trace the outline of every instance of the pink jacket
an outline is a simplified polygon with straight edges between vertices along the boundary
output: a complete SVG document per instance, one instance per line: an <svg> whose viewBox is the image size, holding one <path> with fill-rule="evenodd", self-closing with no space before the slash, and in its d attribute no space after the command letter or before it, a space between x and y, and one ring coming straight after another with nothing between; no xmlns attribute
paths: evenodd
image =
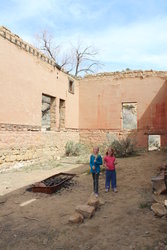
<svg viewBox="0 0 167 250"><path fill-rule="evenodd" d="M115 170L115 157L113 156L105 156L104 158L104 162L108 170Z"/></svg>

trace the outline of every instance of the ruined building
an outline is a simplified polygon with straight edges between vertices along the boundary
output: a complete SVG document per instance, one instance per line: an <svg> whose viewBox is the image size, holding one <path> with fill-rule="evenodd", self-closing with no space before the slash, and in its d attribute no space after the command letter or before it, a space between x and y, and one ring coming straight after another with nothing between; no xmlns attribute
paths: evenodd
<svg viewBox="0 0 167 250"><path fill-rule="evenodd" d="M4 27L0 27L0 124L0 164L7 162L13 162L30 160L52 158L63 154L66 142L70 140L77 142L82 142L90 145L103 142L112 138L116 138L129 137L135 139L138 148L148 149L150 141L155 138L158 144L163 148L167 147L167 72L159 71L131 71L99 74L88 76L82 79L75 79L61 70L58 65L31 45L27 43Z"/></svg>

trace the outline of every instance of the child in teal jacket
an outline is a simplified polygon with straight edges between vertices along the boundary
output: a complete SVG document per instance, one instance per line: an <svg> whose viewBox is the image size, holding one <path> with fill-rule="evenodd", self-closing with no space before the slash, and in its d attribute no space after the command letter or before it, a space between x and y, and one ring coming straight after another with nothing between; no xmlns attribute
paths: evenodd
<svg viewBox="0 0 167 250"><path fill-rule="evenodd" d="M100 154L99 153L99 147L94 147L93 149L93 153L90 157L90 172L92 173L93 183L93 189L96 196L97 198L98 196L98 186L100 169L100 165L102 165L102 158Z"/></svg>

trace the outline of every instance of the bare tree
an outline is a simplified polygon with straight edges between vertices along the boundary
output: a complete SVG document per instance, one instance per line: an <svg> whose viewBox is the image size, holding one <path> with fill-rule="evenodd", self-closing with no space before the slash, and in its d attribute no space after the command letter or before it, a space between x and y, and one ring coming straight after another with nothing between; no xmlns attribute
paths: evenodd
<svg viewBox="0 0 167 250"><path fill-rule="evenodd" d="M43 30L40 34L36 35L35 40L36 38L36 47L49 57L55 61L55 63L59 65L61 69L67 69L65 68L69 65L71 65L71 56L70 54L66 52L62 53L63 51L62 47L58 44L56 44L55 40L52 34L47 31Z"/></svg>
<svg viewBox="0 0 167 250"><path fill-rule="evenodd" d="M38 35L36 36L37 46L39 50L40 50L52 59L59 65L61 69L63 69L69 73L70 73L74 74L77 78L77 76L96 72L98 67L102 64L96 59L98 52L94 47L95 46L84 46L82 42L78 42L77 46L71 45L70 47L70 51L64 51L62 47L58 44L55 43L55 40L51 34L47 31L43 31Z"/></svg>
<svg viewBox="0 0 167 250"><path fill-rule="evenodd" d="M59 53L60 49L60 45L56 45L56 44L53 39L53 36L47 31L45 30L43 31L35 37L37 42L37 46L39 50L40 50L49 57L55 61L57 61L57 59L56 58Z"/></svg>
<svg viewBox="0 0 167 250"><path fill-rule="evenodd" d="M72 54L74 69L74 75L77 76L81 75L82 74L87 74L96 72L97 69L100 65L100 63L96 58L98 54L98 51L92 46L83 46L81 42L79 42L77 46L73 46L72 50Z"/></svg>

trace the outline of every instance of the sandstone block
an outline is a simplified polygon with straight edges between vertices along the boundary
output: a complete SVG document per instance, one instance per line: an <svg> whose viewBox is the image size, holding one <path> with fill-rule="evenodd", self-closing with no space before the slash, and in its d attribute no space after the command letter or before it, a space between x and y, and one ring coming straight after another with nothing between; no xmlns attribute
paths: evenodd
<svg viewBox="0 0 167 250"><path fill-rule="evenodd" d="M166 201L165 199L164 204L167 209L167 200Z"/></svg>
<svg viewBox="0 0 167 250"><path fill-rule="evenodd" d="M8 156L5 157L5 162L10 162L10 157Z"/></svg>
<svg viewBox="0 0 167 250"><path fill-rule="evenodd" d="M74 214L70 216L69 221L71 223L82 223L84 220L84 216L81 214L77 212L74 213Z"/></svg>
<svg viewBox="0 0 167 250"><path fill-rule="evenodd" d="M17 155L16 159L17 161L21 161L22 159L21 155Z"/></svg>
<svg viewBox="0 0 167 250"><path fill-rule="evenodd" d="M167 195L157 195L153 194L152 196L153 200L157 203L159 203L163 205L165 204L165 200L167 200Z"/></svg>
<svg viewBox="0 0 167 250"><path fill-rule="evenodd" d="M13 155L19 155L20 151L19 153L19 150L13 150L12 154L13 152Z"/></svg>
<svg viewBox="0 0 167 250"><path fill-rule="evenodd" d="M95 209L99 207L100 206L104 205L105 204L105 200L104 202L103 199L101 197L97 197L93 194L95 193L92 193L91 196L90 196L87 204L91 206L94 206L95 208Z"/></svg>
<svg viewBox="0 0 167 250"><path fill-rule="evenodd" d="M11 163L12 162L16 161L17 157L16 155L11 155L10 158Z"/></svg>
<svg viewBox="0 0 167 250"><path fill-rule="evenodd" d="M159 203L156 203L152 204L151 208L152 210L155 214L156 215L160 217L167 215L167 210L164 205L163 205Z"/></svg>
<svg viewBox="0 0 167 250"><path fill-rule="evenodd" d="M101 206L105 204L105 202L100 196L99 198L99 205Z"/></svg>
<svg viewBox="0 0 167 250"><path fill-rule="evenodd" d="M81 213L84 217L85 218L90 218L94 215L95 211L95 207L87 205L78 205L76 208L76 212Z"/></svg>
<svg viewBox="0 0 167 250"><path fill-rule="evenodd" d="M96 198L94 194L93 194L89 197L88 204L90 206L96 207L94 208L96 209L99 205L99 199L97 196Z"/></svg>

